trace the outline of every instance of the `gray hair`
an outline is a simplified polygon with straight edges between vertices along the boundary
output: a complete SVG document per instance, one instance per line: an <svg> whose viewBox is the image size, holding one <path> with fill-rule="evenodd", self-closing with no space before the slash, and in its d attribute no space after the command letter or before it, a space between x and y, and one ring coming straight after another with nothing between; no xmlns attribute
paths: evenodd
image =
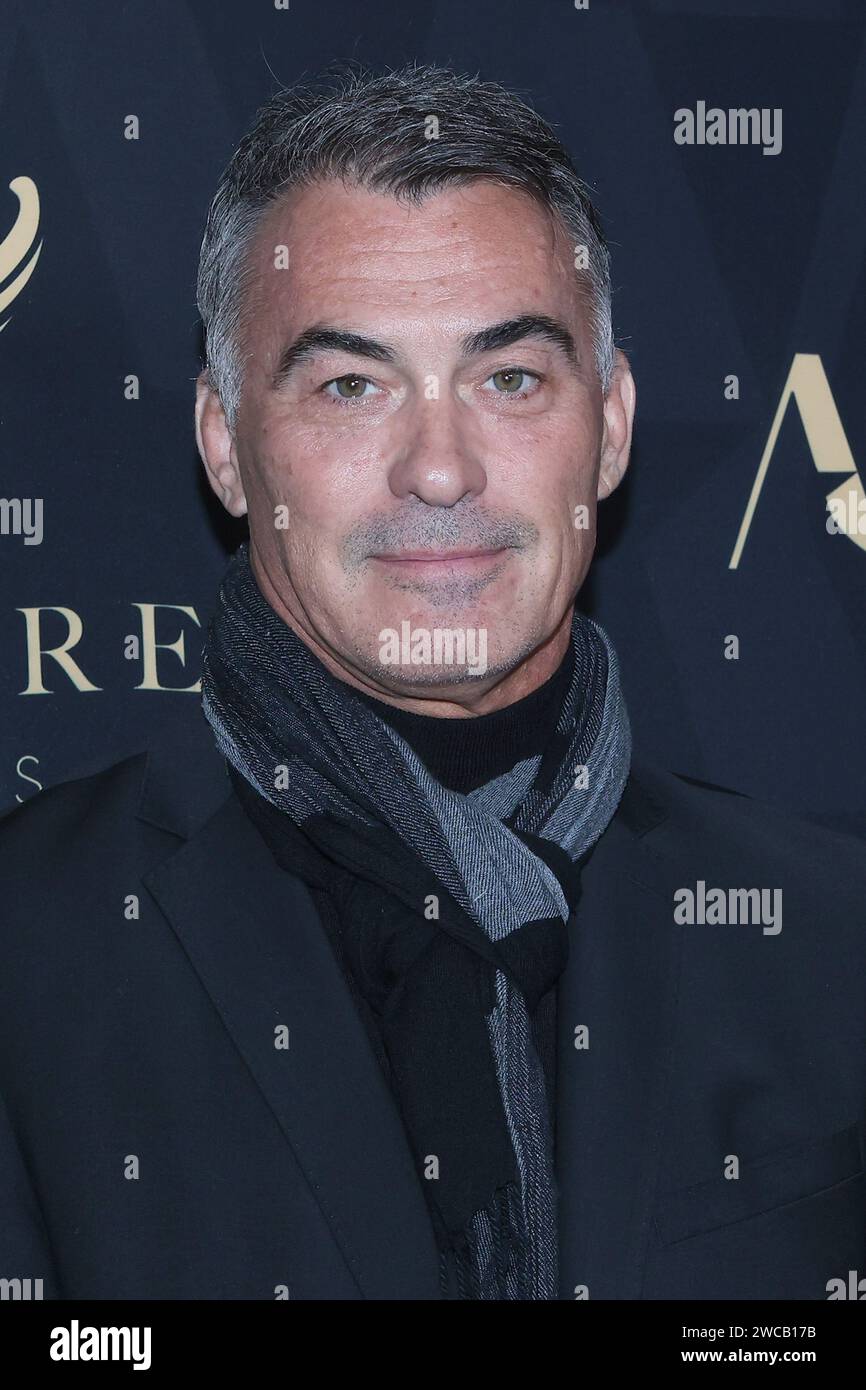
<svg viewBox="0 0 866 1390"><path fill-rule="evenodd" d="M259 111L222 174L208 214L200 255L196 297L204 328L208 378L218 394L231 432L235 432L243 379L238 343L251 271L247 254L259 223L270 204L289 190L332 178L419 204L428 193L485 178L521 189L560 218L586 264L574 261L586 292L597 374L605 396L609 389L614 365L609 254L598 214L565 149L549 124L517 95L499 84L437 66L414 63L378 74L353 63L339 63L331 86L323 77L278 91ZM431 116L438 118L438 138L426 138Z"/></svg>

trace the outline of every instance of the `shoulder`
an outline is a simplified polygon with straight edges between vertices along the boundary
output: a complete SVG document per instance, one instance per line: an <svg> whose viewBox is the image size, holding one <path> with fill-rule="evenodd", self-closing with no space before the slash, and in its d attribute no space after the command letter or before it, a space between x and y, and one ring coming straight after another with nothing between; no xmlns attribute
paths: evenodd
<svg viewBox="0 0 866 1390"><path fill-rule="evenodd" d="M37 881L77 870L84 871L95 862L141 858L143 867L163 845L176 845L204 822L231 790L223 760L206 747L155 744L83 775L48 786L20 804L0 813L0 874L7 885L11 879Z"/></svg>
<svg viewBox="0 0 866 1390"><path fill-rule="evenodd" d="M46 849L51 842L63 839L72 826L124 810L134 811L140 795L149 755L144 749L90 774L71 778L47 787L0 814L0 852L13 853L21 851L37 840Z"/></svg>
<svg viewBox="0 0 866 1390"><path fill-rule="evenodd" d="M670 853L676 850L727 864L775 868L793 877L818 875L825 883L847 884L853 890L866 891L866 837L725 786L710 783L685 774L672 772L645 760L634 761L624 802L625 815L631 815L638 833L653 828L655 840Z"/></svg>
<svg viewBox="0 0 866 1390"><path fill-rule="evenodd" d="M63 898L97 874L105 883L109 864L128 865L145 847L146 828L135 819L147 771L148 755L144 750L87 775L76 777L44 788L0 817L0 878L4 892L3 918L7 925L15 916L32 918L47 901Z"/></svg>
<svg viewBox="0 0 866 1390"><path fill-rule="evenodd" d="M0 817L0 881L3 891L0 913L0 1038L8 1056L15 1051L9 1035L26 1018L26 1032L41 1036L53 1017L76 1018L83 1028L100 1017L100 999L132 976L148 972L160 951L173 951L173 941L157 929L129 930L144 901L142 877L184 848L187 839L230 793L222 759L202 763L196 753L156 744L97 770L48 787Z"/></svg>

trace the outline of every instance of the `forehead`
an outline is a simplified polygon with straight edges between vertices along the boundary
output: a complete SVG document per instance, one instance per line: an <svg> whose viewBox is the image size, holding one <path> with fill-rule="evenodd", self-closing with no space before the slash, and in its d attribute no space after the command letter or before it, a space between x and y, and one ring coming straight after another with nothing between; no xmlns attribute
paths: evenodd
<svg viewBox="0 0 866 1390"><path fill-rule="evenodd" d="M468 320L513 310L518 299L523 310L576 308L579 289L571 240L561 220L521 190L484 180L431 193L419 204L331 181L292 191L266 212L250 248L252 331L267 331L268 325L303 327L308 321L350 311L412 315L432 323L437 314L452 314L458 305ZM280 270L280 247L288 250Z"/></svg>

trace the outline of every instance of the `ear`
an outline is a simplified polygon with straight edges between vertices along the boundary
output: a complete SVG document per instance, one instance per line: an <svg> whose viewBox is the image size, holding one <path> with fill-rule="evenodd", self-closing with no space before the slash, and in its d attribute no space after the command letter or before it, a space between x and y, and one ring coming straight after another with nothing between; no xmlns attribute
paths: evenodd
<svg viewBox="0 0 866 1390"><path fill-rule="evenodd" d="M195 430L197 447L211 488L231 515L239 517L247 513L247 505L238 464L235 438L229 430L222 405L205 368L196 381Z"/></svg>
<svg viewBox="0 0 866 1390"><path fill-rule="evenodd" d="M636 389L627 358L621 350L617 349L611 385L604 402L604 426L600 458L600 465L597 496L600 500L610 495L624 476L629 461L636 396Z"/></svg>

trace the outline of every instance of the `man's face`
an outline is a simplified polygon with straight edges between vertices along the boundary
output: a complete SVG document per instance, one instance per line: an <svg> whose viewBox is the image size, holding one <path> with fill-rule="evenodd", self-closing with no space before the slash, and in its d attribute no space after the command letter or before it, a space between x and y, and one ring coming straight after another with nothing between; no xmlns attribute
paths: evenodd
<svg viewBox="0 0 866 1390"><path fill-rule="evenodd" d="M268 211L251 249L252 270L241 347L246 372L235 437L228 433L217 398L200 378L197 412L199 443L213 488L235 516L248 510L253 571L268 601L337 675L374 694L433 713L483 712L517 698L551 675L567 647L574 598L588 569L595 542L595 501L615 487L627 464L634 399L632 380L622 353L608 399L602 397L574 249L561 225L519 190L478 181L430 196L418 207L332 181L292 193ZM458 641L426 660L423 636L448 628ZM529 321L541 318L565 330L575 344L573 359L561 333L547 336ZM286 351L312 330L336 336L291 354ZM485 332L521 318L524 327L484 340ZM398 650L386 640L388 630L405 639ZM471 643L461 664L460 633Z"/></svg>

